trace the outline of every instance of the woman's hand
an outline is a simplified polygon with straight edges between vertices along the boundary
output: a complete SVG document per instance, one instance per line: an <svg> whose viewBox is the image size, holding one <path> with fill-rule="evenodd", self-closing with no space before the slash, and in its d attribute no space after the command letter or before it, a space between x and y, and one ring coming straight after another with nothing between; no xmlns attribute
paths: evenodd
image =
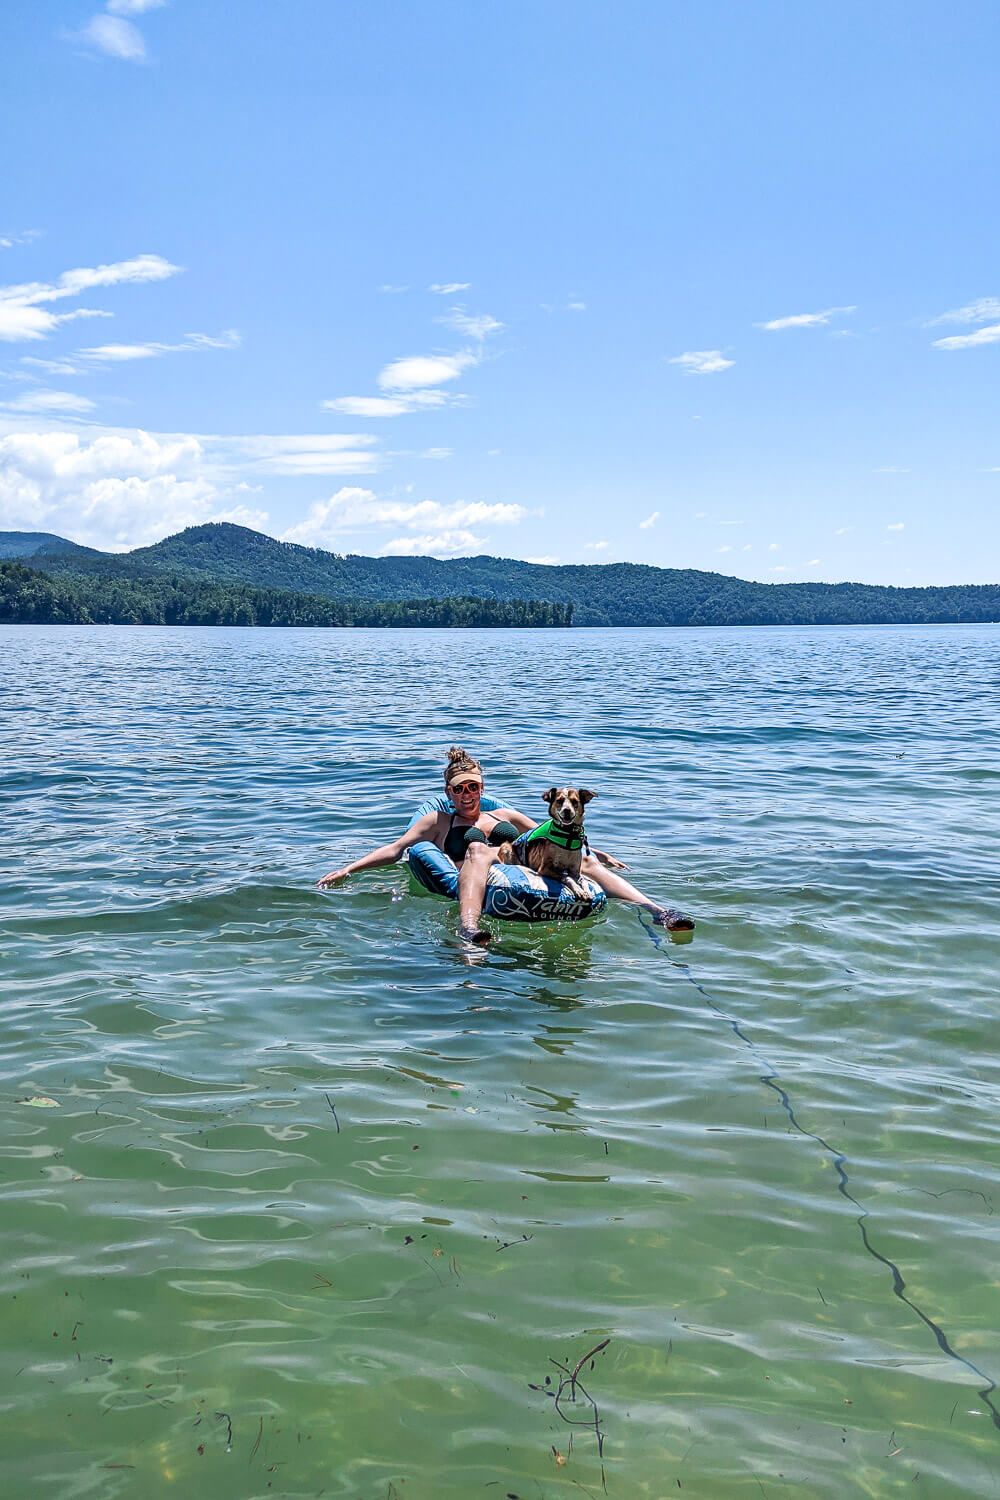
<svg viewBox="0 0 1000 1500"><path fill-rule="evenodd" d="M317 883L318 888L327 888L334 885L344 878L350 873L349 868L345 867L329 873L320 879Z"/></svg>
<svg viewBox="0 0 1000 1500"><path fill-rule="evenodd" d="M606 852L591 846L591 851L601 864L610 869L619 870L626 870L629 868L627 864L619 860Z"/></svg>

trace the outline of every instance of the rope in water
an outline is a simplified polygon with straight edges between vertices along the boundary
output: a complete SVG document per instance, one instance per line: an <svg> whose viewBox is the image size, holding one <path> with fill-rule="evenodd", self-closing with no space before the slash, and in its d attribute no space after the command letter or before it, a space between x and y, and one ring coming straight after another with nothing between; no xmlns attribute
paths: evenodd
<svg viewBox="0 0 1000 1500"><path fill-rule="evenodd" d="M760 1081L777 1096L791 1127L799 1134L817 1143L829 1156L837 1173L839 1193L858 1210L856 1221L865 1251L891 1273L893 1294L909 1308L931 1332L941 1352L986 1383L978 1393L988 1410L994 1427L1000 1431L1000 1411L992 1398L998 1384L975 1363L955 1349L941 1326L907 1293L906 1282L898 1265L873 1245L868 1228L869 1212L851 1191L846 1155L819 1134L808 1129L799 1121L789 1095L779 1082L779 1073L744 1029L741 1022L716 1001L691 971L690 965L670 956L666 940L644 921L642 911L637 909L637 918L657 949L664 952L671 964L699 993L715 1013L726 1022L737 1037L753 1054L766 1070L759 1075Z"/></svg>

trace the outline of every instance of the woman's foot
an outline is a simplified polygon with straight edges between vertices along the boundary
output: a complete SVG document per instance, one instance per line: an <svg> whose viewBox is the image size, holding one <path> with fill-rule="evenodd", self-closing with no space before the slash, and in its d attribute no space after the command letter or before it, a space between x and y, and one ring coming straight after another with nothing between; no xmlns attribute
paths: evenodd
<svg viewBox="0 0 1000 1500"><path fill-rule="evenodd" d="M666 907L662 908L650 908L654 925L663 927L670 932L693 932L695 925L695 920L689 915L676 908Z"/></svg>

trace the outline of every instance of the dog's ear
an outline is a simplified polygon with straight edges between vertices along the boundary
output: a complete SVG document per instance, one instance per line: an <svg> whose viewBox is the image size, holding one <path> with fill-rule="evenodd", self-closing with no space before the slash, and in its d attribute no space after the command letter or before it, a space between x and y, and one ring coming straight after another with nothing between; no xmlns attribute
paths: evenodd
<svg viewBox="0 0 1000 1500"><path fill-rule="evenodd" d="M579 788L578 791L581 803L585 806L597 797L599 793L583 788Z"/></svg>
<svg viewBox="0 0 1000 1500"><path fill-rule="evenodd" d="M542 794L542 800L547 803L551 803L557 794L557 788L554 787Z"/></svg>

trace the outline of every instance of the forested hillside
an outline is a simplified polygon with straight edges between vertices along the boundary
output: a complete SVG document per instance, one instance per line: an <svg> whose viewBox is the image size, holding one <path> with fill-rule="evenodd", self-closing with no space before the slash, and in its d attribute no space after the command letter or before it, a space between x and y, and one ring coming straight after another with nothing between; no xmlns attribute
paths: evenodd
<svg viewBox="0 0 1000 1500"><path fill-rule="evenodd" d="M59 553L69 553L81 556L104 556L94 549L87 548L54 534L44 533L0 532L0 560L23 558L42 553L53 555Z"/></svg>
<svg viewBox="0 0 1000 1500"><path fill-rule="evenodd" d="M52 623L276 626L563 627L572 624L572 606L534 601L493 601L470 597L429 600L333 600L317 596L186 579L60 574L56 578L13 561L0 563L0 623Z"/></svg>
<svg viewBox="0 0 1000 1500"><path fill-rule="evenodd" d="M42 551L21 555L33 567L55 576L188 580L303 594L336 601L404 601L472 598L501 601L530 600L574 606L574 623L586 625L739 625L969 622L1000 621L1000 585L898 588L850 583L757 583L698 570L660 568L631 563L549 566L487 556L451 559L341 555L281 542L242 527L221 523L189 528L152 546L124 554L56 551L50 540ZM19 533L0 534L0 548L8 541Z"/></svg>

